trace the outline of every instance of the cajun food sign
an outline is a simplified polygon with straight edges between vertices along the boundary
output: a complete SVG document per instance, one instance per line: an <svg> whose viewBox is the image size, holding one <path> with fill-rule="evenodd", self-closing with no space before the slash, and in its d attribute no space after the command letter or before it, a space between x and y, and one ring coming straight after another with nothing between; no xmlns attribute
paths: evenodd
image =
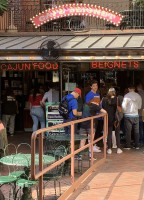
<svg viewBox="0 0 144 200"><path fill-rule="evenodd" d="M90 4L86 4L80 3L82 4L76 3L78 4L73 3L75 4L67 4L54 7L51 8L44 11L38 15L34 16L31 20L35 27L36 28L50 21L65 17L74 16L89 16L96 17L101 19L106 20L117 26L119 26L119 25L122 20L123 16L118 13L106 8L99 6Z"/></svg>

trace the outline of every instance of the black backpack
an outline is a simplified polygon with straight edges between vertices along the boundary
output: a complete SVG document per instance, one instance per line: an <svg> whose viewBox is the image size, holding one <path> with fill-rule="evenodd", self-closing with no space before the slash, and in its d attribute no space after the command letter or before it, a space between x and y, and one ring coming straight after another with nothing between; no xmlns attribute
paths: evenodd
<svg viewBox="0 0 144 200"><path fill-rule="evenodd" d="M68 108L68 103L73 99L75 98L73 97L68 100L67 101L67 97L66 97L60 102L58 110L60 114L64 119L68 119L69 114L70 110Z"/></svg>

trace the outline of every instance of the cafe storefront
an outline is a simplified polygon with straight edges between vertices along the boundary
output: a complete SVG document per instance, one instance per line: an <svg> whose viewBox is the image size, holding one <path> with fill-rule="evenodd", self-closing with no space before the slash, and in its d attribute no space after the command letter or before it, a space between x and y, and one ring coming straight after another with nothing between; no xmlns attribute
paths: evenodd
<svg viewBox="0 0 144 200"><path fill-rule="evenodd" d="M144 84L143 76L144 74L144 50L143 45L144 37L144 33L134 33L132 34L124 33L119 34L90 34L92 35L84 34L59 35L29 36L30 35L22 36L0 36L0 60L1 82L1 95L4 95L5 90L8 86L12 87L18 100L20 111L18 118L21 122L17 126L17 130L31 130L31 124L29 124L25 121L30 121L30 115L28 118L27 102L28 96L35 80L40 84L44 86L50 82L55 82L57 88L60 92L60 98L77 86L82 88L83 98L89 89L89 81L93 79L97 79L99 83L101 93L104 95L109 86L115 86L121 89L122 93L130 81L134 83L139 80ZM40 46L45 40L55 40L60 45L61 53L55 63L47 60L44 60L40 53Z"/></svg>

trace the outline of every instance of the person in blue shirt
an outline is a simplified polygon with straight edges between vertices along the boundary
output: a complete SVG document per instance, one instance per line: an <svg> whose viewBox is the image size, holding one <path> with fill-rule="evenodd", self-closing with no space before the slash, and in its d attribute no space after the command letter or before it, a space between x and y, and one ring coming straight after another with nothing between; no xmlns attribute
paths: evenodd
<svg viewBox="0 0 144 200"><path fill-rule="evenodd" d="M72 93L71 93L66 96L67 100L70 100L68 103L69 114L68 119L64 119L64 123L69 122L75 120L77 120L75 119L79 116L82 116L82 112L78 112L78 106L77 99L80 95L81 97L81 90L79 88L75 88ZM70 134L71 132L70 126L66 126L68 127L65 127L65 132L66 134ZM63 99L64 101L65 96ZM76 128L75 131L76 133Z"/></svg>
<svg viewBox="0 0 144 200"><path fill-rule="evenodd" d="M98 81L94 80L90 83L90 85L91 91L87 93L86 97L85 98L85 103L88 104L90 103L92 99L96 101L95 102L99 105L100 105L100 94L97 92L98 88ZM95 127L95 131L97 132L97 129L100 122L101 118L97 118L99 119L96 119ZM96 145L95 144L93 148L94 152L101 152L98 146ZM95 135L95 140L96 138L96 134ZM99 113L98 111L97 114Z"/></svg>
<svg viewBox="0 0 144 200"><path fill-rule="evenodd" d="M92 81L90 85L91 91L87 93L86 97L85 98L85 103L87 103L91 101L94 97L99 97L100 99L100 94L97 92L98 88L98 83L95 79L95 81Z"/></svg>

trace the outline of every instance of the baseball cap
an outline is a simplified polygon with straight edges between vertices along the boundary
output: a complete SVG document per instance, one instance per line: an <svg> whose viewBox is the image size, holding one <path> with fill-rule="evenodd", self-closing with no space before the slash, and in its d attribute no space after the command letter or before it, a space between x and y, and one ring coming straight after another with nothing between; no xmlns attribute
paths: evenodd
<svg viewBox="0 0 144 200"><path fill-rule="evenodd" d="M76 87L73 91L77 92L80 96L81 98L81 89L77 88Z"/></svg>
<svg viewBox="0 0 144 200"><path fill-rule="evenodd" d="M108 92L116 92L115 89L116 88L109 88Z"/></svg>

